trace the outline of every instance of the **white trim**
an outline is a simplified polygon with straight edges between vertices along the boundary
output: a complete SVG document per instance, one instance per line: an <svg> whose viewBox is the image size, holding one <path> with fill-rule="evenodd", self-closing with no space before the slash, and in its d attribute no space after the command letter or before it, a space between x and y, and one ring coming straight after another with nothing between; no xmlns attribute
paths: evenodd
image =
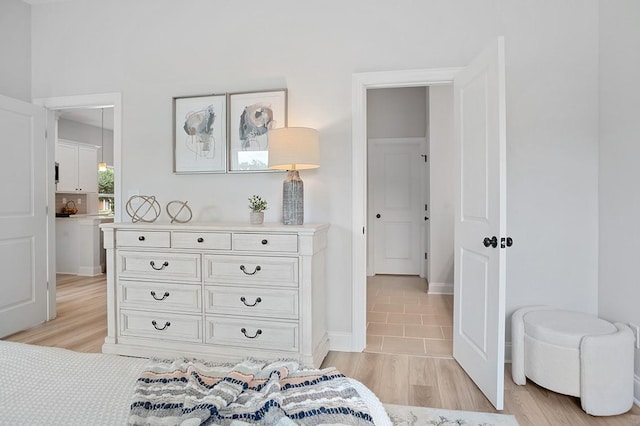
<svg viewBox="0 0 640 426"><path fill-rule="evenodd" d="M352 213L352 336L350 350L356 352L362 351L366 345L366 285L367 267L366 263L367 245L367 237L364 231L367 223L367 134L367 112L366 108L367 90L373 88L408 87L451 84L455 75L461 68L442 68L434 69L357 73L352 75Z"/></svg>
<svg viewBox="0 0 640 426"><path fill-rule="evenodd" d="M122 149L122 97L120 92L95 94L68 96L33 99L33 103L44 107L50 110L55 110L77 108L91 108L114 107L113 145L114 153L114 187L115 193L120 195L120 199L116 204L117 208L114 219L115 223L121 221L122 209L123 204L121 155ZM52 241L48 255L48 262L53 269L50 274L48 298L48 320L54 319L57 311L56 307L55 252L55 228L51 226L48 237ZM53 170L55 158L50 154L48 169ZM49 147L53 149L55 138L51 138L52 143L47 142ZM55 128L57 134L57 122Z"/></svg>
<svg viewBox="0 0 640 426"><path fill-rule="evenodd" d="M352 333L338 332L328 332L329 340L329 351L351 352L352 344Z"/></svg>
<svg viewBox="0 0 640 426"><path fill-rule="evenodd" d="M636 375L634 375L634 402L639 408L640 406L640 376Z"/></svg>
<svg viewBox="0 0 640 426"><path fill-rule="evenodd" d="M454 295L454 283L428 283L428 294L437 294Z"/></svg>

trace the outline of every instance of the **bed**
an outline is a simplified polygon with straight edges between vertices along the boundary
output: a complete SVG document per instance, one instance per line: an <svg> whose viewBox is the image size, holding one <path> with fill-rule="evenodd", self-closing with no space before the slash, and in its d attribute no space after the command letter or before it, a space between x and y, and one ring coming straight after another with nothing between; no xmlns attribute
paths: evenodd
<svg viewBox="0 0 640 426"><path fill-rule="evenodd" d="M163 361L104 354L79 353L59 348L44 347L4 341L0 341L0 425L124 425L131 421L135 424L201 424L193 420L178 422L171 416L164 422L150 410L149 417L139 417L141 411L134 412L135 404L146 409L158 405L145 399L149 394L149 377L159 377L157 383L167 384L166 376L161 377L156 374L175 374L176 363L185 368L228 368L234 372L226 381L247 388L247 384L242 382L242 368L257 368L256 363L243 364L240 369L230 364L226 366L193 364L193 360L177 360ZM341 388L352 387L358 396L352 400L357 404L365 406L372 423L376 425L391 425L390 420L381 403L373 393L358 381L342 376L337 386ZM296 383L293 387L326 380L325 376L338 377L330 370L314 371L315 377L323 377L314 380L295 377L294 368L282 360L274 367L279 371L288 368L293 371L289 378ZM326 397L325 391L311 391L303 398L309 406L317 406L317 399ZM295 420L281 419L268 424L290 425L299 423ZM232 425L252 424L256 422L241 418ZM269 372L269 382L275 376ZM264 389L267 384L262 384L259 389ZM165 394L178 392L174 389Z"/></svg>

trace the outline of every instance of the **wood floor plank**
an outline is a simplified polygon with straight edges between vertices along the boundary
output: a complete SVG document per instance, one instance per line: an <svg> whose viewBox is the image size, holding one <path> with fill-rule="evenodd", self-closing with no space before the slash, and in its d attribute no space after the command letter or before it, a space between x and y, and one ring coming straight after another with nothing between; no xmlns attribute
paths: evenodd
<svg viewBox="0 0 640 426"><path fill-rule="evenodd" d="M380 378L381 381L379 389L378 397L382 398L390 403L402 405L407 405L409 400L409 388L407 385L409 378L409 363L407 355L394 355L390 356L384 356L383 365Z"/></svg>
<svg viewBox="0 0 640 426"><path fill-rule="evenodd" d="M353 353L330 351L323 363L323 367L334 366L347 376L356 378L376 393L383 403L390 403L476 411L496 412L491 405L455 360L411 355L395 355L380 353ZM57 286L58 317L54 320L5 338L12 341L65 348L82 352L99 352L106 336L106 281L104 277L81 277L66 275L58 275ZM608 426L640 426L640 407L634 405L628 413L619 416L595 417L586 414L581 409L577 398L553 393L530 382L523 387L512 383L510 365L505 365L505 408L501 413L514 415L521 426L571 425Z"/></svg>

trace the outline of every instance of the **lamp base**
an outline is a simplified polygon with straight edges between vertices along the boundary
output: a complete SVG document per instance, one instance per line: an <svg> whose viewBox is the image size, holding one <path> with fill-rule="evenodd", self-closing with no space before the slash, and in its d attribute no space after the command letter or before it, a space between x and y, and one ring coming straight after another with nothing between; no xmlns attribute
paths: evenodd
<svg viewBox="0 0 640 426"><path fill-rule="evenodd" d="M283 184L283 223L286 225L299 225L303 224L304 218L303 181L301 179L297 170L289 170Z"/></svg>

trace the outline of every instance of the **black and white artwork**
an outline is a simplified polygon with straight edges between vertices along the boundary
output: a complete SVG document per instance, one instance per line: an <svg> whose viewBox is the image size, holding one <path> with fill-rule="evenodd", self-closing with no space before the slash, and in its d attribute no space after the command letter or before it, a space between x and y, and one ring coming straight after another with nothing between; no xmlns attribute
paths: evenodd
<svg viewBox="0 0 640 426"><path fill-rule="evenodd" d="M272 129L286 127L287 107L287 91L284 89L272 91L229 94L229 114L230 118L229 129L229 171L263 171L268 170L268 143L267 132Z"/></svg>
<svg viewBox="0 0 640 426"><path fill-rule="evenodd" d="M226 150L227 146L226 139L227 135L226 128L227 119L226 114L226 95L209 95L203 96L174 98L174 173L213 173L226 171Z"/></svg>

